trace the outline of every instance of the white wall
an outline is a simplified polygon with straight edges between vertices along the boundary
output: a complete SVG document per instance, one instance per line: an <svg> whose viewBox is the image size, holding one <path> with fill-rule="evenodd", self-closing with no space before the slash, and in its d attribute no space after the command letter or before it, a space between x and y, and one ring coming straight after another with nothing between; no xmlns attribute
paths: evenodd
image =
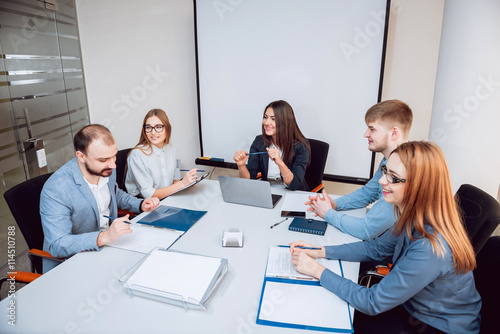
<svg viewBox="0 0 500 334"><path fill-rule="evenodd" d="M439 143L447 156L455 191L461 183L472 183L496 196L500 179L499 149L486 149L488 143L498 144L500 132L496 129L499 123L499 90L497 85L488 99L481 100L479 107L466 117L458 115L463 120L457 128L458 121L451 121L448 110L456 103L464 103L469 96L474 96L476 87L480 84L478 78L492 76L494 82L500 81L499 64L495 59L500 59L499 43L500 21L494 21L500 14L498 2L483 0L472 4L465 0L448 1L444 6L444 0L393 0L389 33L383 99L398 98L407 101L414 111L414 123L410 136L411 140L431 139ZM77 0L77 6L82 48L82 52L91 121L111 126L120 148L130 147L136 144L144 114L153 107L163 107L167 112L173 125L173 140L184 167L189 167L200 154L197 121L194 48L193 8L191 0L100 1L96 0ZM169 76L160 75L158 83L149 72L158 69ZM436 129L444 131L440 136L436 136ZM440 39L444 13L443 35Z"/></svg>
<svg viewBox="0 0 500 334"><path fill-rule="evenodd" d="M454 191L463 183L470 183L497 197L500 181L500 129L500 5L500 1L481 0L472 2L465 0L446 1L439 63L430 133L430 139L438 143L445 153L450 169Z"/></svg>
<svg viewBox="0 0 500 334"><path fill-rule="evenodd" d="M386 65L384 83L382 94L382 100L393 99L400 99L409 104L414 114L414 122L410 134L410 140L426 140L428 136L434 95L434 86L438 61L444 5L444 0L394 0L391 4L391 9L386 56Z"/></svg>
<svg viewBox="0 0 500 334"><path fill-rule="evenodd" d="M109 127L116 139L119 149L133 146L138 143L142 122L145 114L151 109L157 107L165 110L173 126L172 141L176 148L178 158L181 158L183 167L194 167L194 159L200 155L198 129L195 75L194 30L192 0L150 0L132 1L110 0L76 0L85 78L91 122L104 124Z"/></svg>

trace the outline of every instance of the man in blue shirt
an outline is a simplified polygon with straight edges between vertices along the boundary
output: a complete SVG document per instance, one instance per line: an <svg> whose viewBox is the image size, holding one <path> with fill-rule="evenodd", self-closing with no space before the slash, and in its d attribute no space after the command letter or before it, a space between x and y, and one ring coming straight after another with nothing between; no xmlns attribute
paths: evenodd
<svg viewBox="0 0 500 334"><path fill-rule="evenodd" d="M306 203L315 213L340 230L363 240L374 238L380 235L395 224L396 220L393 207L383 199L382 188L378 181L382 175L380 166L385 165L390 153L402 143L407 142L413 118L412 112L407 104L399 100L385 100L371 107L364 116L368 128L363 136L368 139L368 147L370 151L382 153L384 157L372 179L363 187L334 201L323 190L323 196L310 197L310 201ZM356 218L342 213L341 211L366 207L375 202L364 218Z"/></svg>

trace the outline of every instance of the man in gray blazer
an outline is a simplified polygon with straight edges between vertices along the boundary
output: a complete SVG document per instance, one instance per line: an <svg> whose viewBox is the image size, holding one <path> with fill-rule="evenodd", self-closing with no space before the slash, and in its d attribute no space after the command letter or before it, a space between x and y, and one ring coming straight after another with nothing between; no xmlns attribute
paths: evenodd
<svg viewBox="0 0 500 334"><path fill-rule="evenodd" d="M43 188L40 201L40 212L45 239L43 249L56 258L68 257L83 251L97 250L104 245L111 242L132 231L128 222L128 215L115 219L111 222L106 216L116 217L118 208L136 212L148 211L157 207L160 199L153 197L142 200L132 196L118 188L114 170L117 151L117 145L110 131L102 125L94 124L83 128L74 136L74 144L76 152L76 158L72 159L58 170L48 179ZM58 262L48 259L44 259L43 266L44 273L56 266Z"/></svg>

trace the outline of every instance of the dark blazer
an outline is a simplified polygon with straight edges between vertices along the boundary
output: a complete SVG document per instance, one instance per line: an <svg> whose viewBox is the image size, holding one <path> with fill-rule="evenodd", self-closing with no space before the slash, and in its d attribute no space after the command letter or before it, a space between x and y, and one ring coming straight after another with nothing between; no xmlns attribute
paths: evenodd
<svg viewBox="0 0 500 334"><path fill-rule="evenodd" d="M309 191L309 188L305 180L305 175L306 169L309 163L310 152L306 146L301 142L296 142L293 147L294 151L292 162L291 165L287 164L287 166L294 175L293 179L288 187L291 190L300 190ZM248 160L247 167L250 173L250 179L256 179L259 172L262 174L262 180L267 180L269 157L267 154L262 154L258 155L250 155ZM266 151L266 147L264 143L263 135L258 135L252 144L249 153Z"/></svg>

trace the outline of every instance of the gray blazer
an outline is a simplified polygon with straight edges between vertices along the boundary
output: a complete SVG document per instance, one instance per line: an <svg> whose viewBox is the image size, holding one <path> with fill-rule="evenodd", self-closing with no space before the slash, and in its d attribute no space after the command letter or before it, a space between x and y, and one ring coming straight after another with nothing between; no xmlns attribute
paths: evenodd
<svg viewBox="0 0 500 334"><path fill-rule="evenodd" d="M56 258L71 256L82 251L98 250L97 239L99 232L99 211L94 197L78 166L77 158L74 158L59 169L48 179L43 188L40 201L40 212L44 234L44 242L43 249ZM114 170L109 178L108 185L111 195L110 216L116 217L118 208L136 212L140 212L141 199L136 198L119 189L116 183L116 175ZM44 258L43 267L44 273L56 266L58 262Z"/></svg>

